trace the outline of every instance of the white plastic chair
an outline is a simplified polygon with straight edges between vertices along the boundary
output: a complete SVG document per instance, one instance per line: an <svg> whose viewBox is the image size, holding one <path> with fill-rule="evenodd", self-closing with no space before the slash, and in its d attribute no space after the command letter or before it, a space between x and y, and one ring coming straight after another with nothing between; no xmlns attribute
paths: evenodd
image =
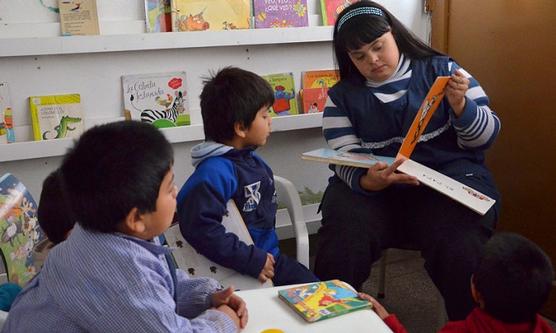
<svg viewBox="0 0 556 333"><path fill-rule="evenodd" d="M275 175L274 177L276 190L278 198L278 201L286 206L293 227L296 240L296 245L297 261L309 268L309 241L308 232L304 218L303 211L299 194L292 182L282 177Z"/></svg>
<svg viewBox="0 0 556 333"><path fill-rule="evenodd" d="M179 225L175 223L165 234L166 240L171 247L175 248L173 255L177 266L185 270L192 276L207 276L216 279L224 286L233 285L238 289L243 290L272 287L272 281L262 284L256 279L221 266L211 261L199 253L184 240L179 229ZM276 176L274 178L278 202L286 206L290 217L296 238L297 260L309 268L309 242L308 233L303 214L300 197L294 185L288 180L282 177ZM228 213L222 223L228 231L236 234L240 239L248 244L252 244L253 242L242 219L241 215L234 202L230 200L227 205Z"/></svg>

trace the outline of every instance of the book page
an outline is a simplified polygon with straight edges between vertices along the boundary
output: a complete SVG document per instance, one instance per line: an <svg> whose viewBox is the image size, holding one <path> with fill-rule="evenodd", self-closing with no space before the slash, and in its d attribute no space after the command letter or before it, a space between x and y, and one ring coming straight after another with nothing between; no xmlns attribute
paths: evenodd
<svg viewBox="0 0 556 333"><path fill-rule="evenodd" d="M62 36L83 35L97 35L100 33L99 28L97 8L96 0L58 0Z"/></svg>

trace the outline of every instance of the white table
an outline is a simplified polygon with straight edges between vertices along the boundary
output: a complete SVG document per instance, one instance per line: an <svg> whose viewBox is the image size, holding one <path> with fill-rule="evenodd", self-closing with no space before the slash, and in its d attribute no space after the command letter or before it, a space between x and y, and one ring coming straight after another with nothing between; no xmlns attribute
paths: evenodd
<svg viewBox="0 0 556 333"><path fill-rule="evenodd" d="M245 300L249 313L249 318L247 326L241 333L259 333L267 329L279 329L287 333L303 333L307 332L324 333L332 332L336 333L341 332L354 332L371 333L392 332L376 314L375 312L370 309L359 310L336 317L312 323L306 322L291 308L283 301L279 299L278 290L288 288L292 286L281 286L279 287L239 291L236 293Z"/></svg>

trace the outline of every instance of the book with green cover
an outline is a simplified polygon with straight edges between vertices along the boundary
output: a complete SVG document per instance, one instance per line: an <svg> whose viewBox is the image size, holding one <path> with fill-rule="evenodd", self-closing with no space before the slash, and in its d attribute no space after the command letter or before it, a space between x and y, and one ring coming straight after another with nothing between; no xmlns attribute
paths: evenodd
<svg viewBox="0 0 556 333"><path fill-rule="evenodd" d="M293 74L294 73L289 72L285 73L281 73L265 75L262 76L271 86L274 92L275 100L271 108L271 115L274 116L297 115L298 111Z"/></svg>
<svg viewBox="0 0 556 333"><path fill-rule="evenodd" d="M317 282L278 291L279 297L298 313L304 319L309 322L313 322L338 316L354 311L371 307L371 303L365 300L358 298L356 291L348 284L339 280L328 280L330 281Z"/></svg>
<svg viewBox="0 0 556 333"><path fill-rule="evenodd" d="M29 101L31 116L34 138L37 141L64 138L78 138L84 130L83 114L80 94L66 94L64 95L36 96L30 96Z"/></svg>

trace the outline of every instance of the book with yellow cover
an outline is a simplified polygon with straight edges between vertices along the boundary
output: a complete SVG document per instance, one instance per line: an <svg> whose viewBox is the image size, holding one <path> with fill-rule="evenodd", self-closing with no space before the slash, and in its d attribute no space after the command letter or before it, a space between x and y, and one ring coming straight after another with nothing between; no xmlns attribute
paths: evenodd
<svg viewBox="0 0 556 333"><path fill-rule="evenodd" d="M309 322L313 322L334 317L358 310L369 308L371 307L371 303L365 300L358 298L356 291L348 284L339 280L332 280L328 281L318 282L286 289L278 291L279 297L298 313L304 319Z"/></svg>
<svg viewBox="0 0 556 333"><path fill-rule="evenodd" d="M100 32L96 0L58 0L61 30L63 36L82 35L98 35Z"/></svg>
<svg viewBox="0 0 556 333"><path fill-rule="evenodd" d="M65 95L37 96L30 96L29 101L33 131L35 141L63 138L78 138L84 130L83 112L82 111L80 94L67 94Z"/></svg>
<svg viewBox="0 0 556 333"><path fill-rule="evenodd" d="M311 71L306 71L302 73L302 85L303 89L314 88L324 88L328 89L335 85L339 80L339 72L336 70L315 70Z"/></svg>
<svg viewBox="0 0 556 333"><path fill-rule="evenodd" d="M252 5L250 0L172 0L171 6L172 8L172 31L189 31L220 30L245 29L250 28Z"/></svg>
<svg viewBox="0 0 556 333"><path fill-rule="evenodd" d="M274 92L275 100L271 108L271 115L276 116L295 115L299 113L298 110L293 73L289 72L290 73L281 73L265 75L261 76L268 82L269 82Z"/></svg>

